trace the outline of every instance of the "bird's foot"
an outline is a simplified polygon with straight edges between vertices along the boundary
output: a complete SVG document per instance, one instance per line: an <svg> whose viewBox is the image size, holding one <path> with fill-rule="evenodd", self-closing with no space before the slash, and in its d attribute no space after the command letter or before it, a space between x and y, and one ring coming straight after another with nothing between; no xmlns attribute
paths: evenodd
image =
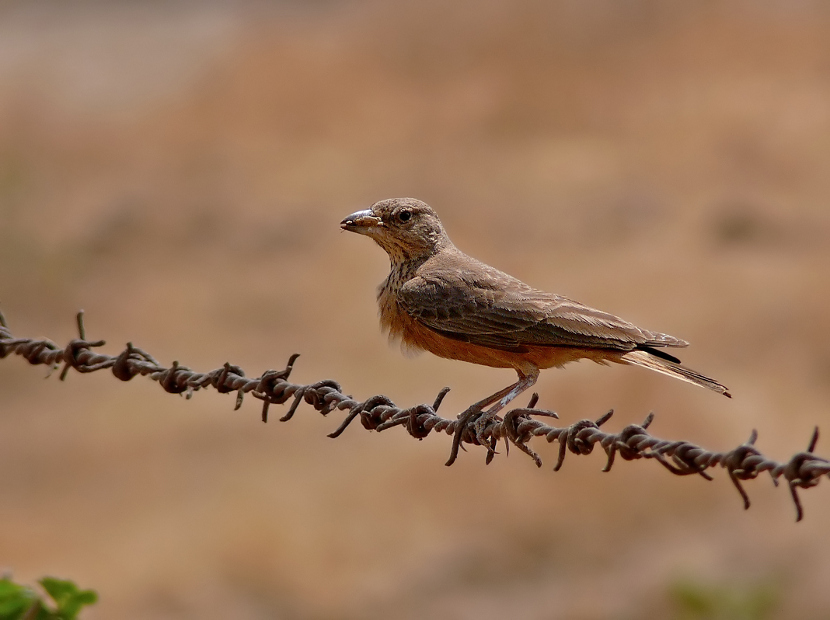
<svg viewBox="0 0 830 620"><path fill-rule="evenodd" d="M483 412L472 421L472 427L475 433L475 437L479 444L486 446L488 449L488 458L492 459L492 454L496 454L493 448L493 444L490 440L492 436L487 433L488 428L495 423L499 423L503 420L493 410L483 411Z"/></svg>
<svg viewBox="0 0 830 620"><path fill-rule="evenodd" d="M496 453L494 449L495 443L492 439L492 435L488 433L489 428L494 424L502 421L496 412L501 407L488 410L483 410L480 403L476 403L459 415L454 432L451 453L446 465L452 465L456 459L463 442L473 443L484 446L488 449L488 464Z"/></svg>

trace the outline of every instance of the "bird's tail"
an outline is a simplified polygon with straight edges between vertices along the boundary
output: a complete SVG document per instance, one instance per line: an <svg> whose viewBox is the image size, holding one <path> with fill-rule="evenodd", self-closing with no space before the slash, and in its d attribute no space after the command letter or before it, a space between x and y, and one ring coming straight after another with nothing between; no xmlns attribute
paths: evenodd
<svg viewBox="0 0 830 620"><path fill-rule="evenodd" d="M643 367L714 391L731 398L730 394L725 386L710 378L673 361L656 356L644 350L634 350L621 355L621 360L626 363Z"/></svg>

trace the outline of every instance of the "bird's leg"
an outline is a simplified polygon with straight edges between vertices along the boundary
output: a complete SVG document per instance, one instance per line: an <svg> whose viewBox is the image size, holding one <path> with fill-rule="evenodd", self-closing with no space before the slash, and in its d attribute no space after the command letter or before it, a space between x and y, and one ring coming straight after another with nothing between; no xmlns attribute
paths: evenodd
<svg viewBox="0 0 830 620"><path fill-rule="evenodd" d="M475 421L475 429L477 438L481 443L483 439L482 434L487 424L508 404L519 395L535 384L540 374L538 368L533 367L528 372L517 371L519 378L517 382L509 387L509 391L497 402L489 409L483 412L481 416Z"/></svg>
<svg viewBox="0 0 830 620"><path fill-rule="evenodd" d="M459 416L456 425L450 457L446 465L451 465L457 457L464 430L475 419L475 430L476 438L481 445L486 445L486 439L482 435L484 429L489 421L512 400L527 389L534 385L539 375L539 369L534 367L525 372L517 370L519 378L517 382L508 386L489 396L473 404ZM489 405L493 405L488 411L483 410Z"/></svg>
<svg viewBox="0 0 830 620"><path fill-rule="evenodd" d="M538 368L533 367L525 372L516 370L519 376L519 380L508 388L510 391L502 397L500 401L491 407L486 413L489 415L494 415L502 409L520 394L534 385L539 377L540 372ZM494 397L491 403L497 399Z"/></svg>

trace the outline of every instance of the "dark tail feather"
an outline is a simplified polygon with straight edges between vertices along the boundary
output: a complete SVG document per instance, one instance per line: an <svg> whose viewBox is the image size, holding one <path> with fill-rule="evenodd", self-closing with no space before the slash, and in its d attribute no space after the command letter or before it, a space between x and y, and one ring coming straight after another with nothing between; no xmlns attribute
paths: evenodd
<svg viewBox="0 0 830 620"><path fill-rule="evenodd" d="M635 350L624 354L620 357L624 362L643 367L714 391L731 398L731 394L725 386L708 377L668 359L664 359L663 356L657 356L646 350Z"/></svg>
<svg viewBox="0 0 830 620"><path fill-rule="evenodd" d="M636 348L639 350L646 351L652 355L677 364L680 364L681 360L678 358L660 349L655 348L651 346L644 345L640 345Z"/></svg>

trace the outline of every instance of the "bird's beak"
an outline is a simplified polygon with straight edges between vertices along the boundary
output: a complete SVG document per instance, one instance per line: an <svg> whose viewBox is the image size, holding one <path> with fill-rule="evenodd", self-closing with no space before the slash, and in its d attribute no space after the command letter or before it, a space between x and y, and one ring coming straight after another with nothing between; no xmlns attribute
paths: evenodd
<svg viewBox="0 0 830 620"><path fill-rule="evenodd" d="M343 219L340 225L342 229L363 234L366 234L373 229L383 226L382 219L374 215L370 209L366 209L354 213Z"/></svg>

